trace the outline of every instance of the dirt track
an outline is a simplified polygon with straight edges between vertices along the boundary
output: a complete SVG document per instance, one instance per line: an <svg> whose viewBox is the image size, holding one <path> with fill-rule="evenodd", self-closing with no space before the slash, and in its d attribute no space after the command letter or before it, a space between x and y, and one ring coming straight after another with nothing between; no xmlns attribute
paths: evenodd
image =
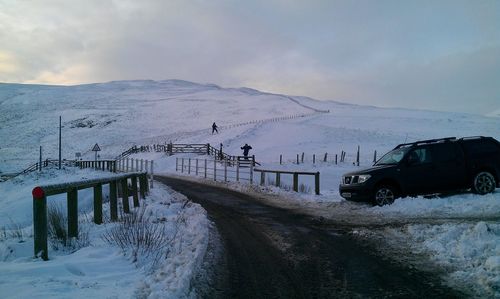
<svg viewBox="0 0 500 299"><path fill-rule="evenodd" d="M333 225L325 225L308 216L296 214L290 211L264 205L248 195L220 188L166 177L155 178L203 206L214 223L222 244L222 253L212 261L211 281L204 290L199 290L200 296L208 298L425 298L459 298L463 295L441 284L440 280L435 273L421 272L396 263L375 253L376 251L367 244L361 244L346 233L346 228Z"/></svg>

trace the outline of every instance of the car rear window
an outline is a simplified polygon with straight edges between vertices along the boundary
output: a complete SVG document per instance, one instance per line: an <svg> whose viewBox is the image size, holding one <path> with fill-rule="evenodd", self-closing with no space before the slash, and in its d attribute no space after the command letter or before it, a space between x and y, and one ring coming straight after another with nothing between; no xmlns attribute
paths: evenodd
<svg viewBox="0 0 500 299"><path fill-rule="evenodd" d="M500 152L500 147L495 141L488 139L482 139L480 140L467 140L463 141L463 145L464 149L468 154L473 155L487 154L490 153Z"/></svg>

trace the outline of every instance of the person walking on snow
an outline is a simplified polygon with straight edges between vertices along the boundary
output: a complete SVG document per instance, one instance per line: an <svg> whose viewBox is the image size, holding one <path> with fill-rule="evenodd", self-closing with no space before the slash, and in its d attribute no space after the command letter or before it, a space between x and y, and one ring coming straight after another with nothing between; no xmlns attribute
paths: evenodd
<svg viewBox="0 0 500 299"><path fill-rule="evenodd" d="M243 150L243 154L246 160L248 159L249 150L253 148L247 144L246 144L242 147L240 148Z"/></svg>
<svg viewBox="0 0 500 299"><path fill-rule="evenodd" d="M214 132L218 133L217 127L218 128L215 122L214 122L212 126L212 134L214 134Z"/></svg>

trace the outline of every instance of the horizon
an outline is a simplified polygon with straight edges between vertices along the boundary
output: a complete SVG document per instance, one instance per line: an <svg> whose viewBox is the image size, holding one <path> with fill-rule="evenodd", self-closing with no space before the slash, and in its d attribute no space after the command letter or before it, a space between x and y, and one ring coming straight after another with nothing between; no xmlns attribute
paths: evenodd
<svg viewBox="0 0 500 299"><path fill-rule="evenodd" d="M64 1L56 0L48 3L5 1L0 6L0 82L26 84L59 85L76 85L115 81L138 80L142 78L158 81L164 78L177 78L191 82L209 82L217 85L246 87L272 93L306 96L319 100L328 100L360 105L482 114L500 111L500 48L500 2L492 0L477 2L464 1L422 1L415 3L388 0L375 2L315 1L306 3L279 0L236 3L221 0L188 2L177 0L140 3L132 1L109 2L91 1L76 1L69 5Z"/></svg>

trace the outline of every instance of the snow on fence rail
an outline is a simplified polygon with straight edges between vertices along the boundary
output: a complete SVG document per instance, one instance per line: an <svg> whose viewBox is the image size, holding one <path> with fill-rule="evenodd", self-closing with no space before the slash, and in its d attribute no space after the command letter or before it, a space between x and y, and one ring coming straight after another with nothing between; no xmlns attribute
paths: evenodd
<svg viewBox="0 0 500 299"><path fill-rule="evenodd" d="M129 158L122 158L116 160L116 172L141 172L145 171L149 175L150 187L153 188L154 160L137 159Z"/></svg>
<svg viewBox="0 0 500 299"><path fill-rule="evenodd" d="M102 184L109 184L110 196L110 213L111 221L118 221L118 201L117 203L118 188L120 188L122 196L122 204L124 213L130 213L129 200L129 188L128 181L130 180L134 207L139 207L139 192L143 200L149 190L147 182L147 173L132 173L123 175L104 178L49 185L35 187L32 191L33 201L33 221L34 243L34 253L35 257L42 257L43 260L48 260L48 250L47 237L48 233L47 212L47 197L53 195L67 193L67 217L68 221L67 225L68 235L69 238L78 238L78 190L90 188L94 188L94 196L93 200L94 214L94 224L102 224ZM139 181L139 189L137 184Z"/></svg>
<svg viewBox="0 0 500 299"><path fill-rule="evenodd" d="M281 174L291 174L293 177L293 191L299 192L299 176L314 176L315 182L315 194L320 195L320 172L289 171L260 169L254 167L253 163L244 164L237 162L226 160L218 160L183 158L176 158L176 172L186 173L190 175L200 176L206 179L212 179L215 181L234 181L238 182L243 181L247 181L251 184L253 184L253 180L254 172L261 172L260 184L265 186L265 181L266 173L274 173L276 176L275 186L282 187L281 180Z"/></svg>
<svg viewBox="0 0 500 299"><path fill-rule="evenodd" d="M297 154L291 159L285 160L282 153L279 157L279 161L280 165L284 164L286 161L291 162L295 164L300 164L306 162L310 156L310 160L314 165L318 162L334 162L335 164L342 163L346 161L347 152L342 150L339 154L330 155L326 152L323 154L317 154L319 155L314 154L310 155L303 152L301 154ZM350 156L353 160L353 165L360 166L360 149L359 145L357 151L354 156ZM377 152L375 149L372 162L375 163L377 160Z"/></svg>
<svg viewBox="0 0 500 299"><path fill-rule="evenodd" d="M303 175L314 176L315 180L315 194L318 195L320 194L320 172L303 172L291 171L275 170L261 169L255 168L254 171L256 172L260 172L261 176L260 177L260 184L264 186L266 178L266 173L273 173L276 175L275 180L275 184L277 187L281 187L281 174L289 174L293 175L293 191L298 192L299 190L299 175Z"/></svg>
<svg viewBox="0 0 500 299"><path fill-rule="evenodd" d="M244 181L253 182L253 171L254 167L253 163L240 163L236 161L211 159L176 158L176 171L182 173L193 174L196 176L201 176L207 179L213 179L214 181L221 180L226 182L231 180L237 182Z"/></svg>

